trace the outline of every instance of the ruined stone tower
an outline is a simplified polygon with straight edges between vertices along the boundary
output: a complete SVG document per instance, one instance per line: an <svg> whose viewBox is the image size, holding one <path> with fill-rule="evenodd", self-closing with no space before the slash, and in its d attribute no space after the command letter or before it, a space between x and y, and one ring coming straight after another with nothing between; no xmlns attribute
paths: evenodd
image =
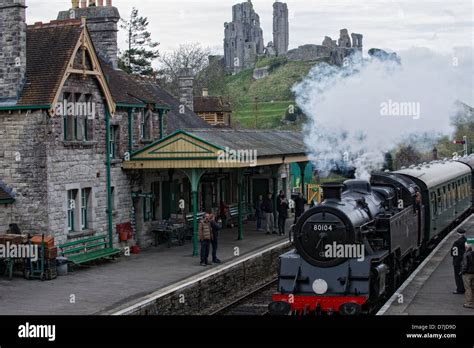
<svg viewBox="0 0 474 348"><path fill-rule="evenodd" d="M278 1L273 4L273 45L275 49L277 55L284 55L288 52L289 44L289 15L288 8L287 4Z"/></svg>
<svg viewBox="0 0 474 348"><path fill-rule="evenodd" d="M256 61L258 56L264 53L264 48L263 31L260 25L260 20L259 16L254 10L252 2L249 0L247 2L239 4L233 6L233 20L229 23L225 23L224 56L225 66L228 71L237 73L244 69L253 67Z"/></svg>
<svg viewBox="0 0 474 348"><path fill-rule="evenodd" d="M25 81L26 69L26 39L25 0L0 0L0 106L3 104L14 104L17 99Z"/></svg>
<svg viewBox="0 0 474 348"><path fill-rule="evenodd" d="M79 19L82 17L87 17L87 26L97 52L100 57L116 68L118 59L118 46L117 42L118 24L120 17L118 9L112 6L112 0L107 0L104 5L104 0L89 0L88 5L86 0L81 0L80 8L78 1L72 0L72 8L68 11L61 11L58 16L58 20L64 20L72 18Z"/></svg>

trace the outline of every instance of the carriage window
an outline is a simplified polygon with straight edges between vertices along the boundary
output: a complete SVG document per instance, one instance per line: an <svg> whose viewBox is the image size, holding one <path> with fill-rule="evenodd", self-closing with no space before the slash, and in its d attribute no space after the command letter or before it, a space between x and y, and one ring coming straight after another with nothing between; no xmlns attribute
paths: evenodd
<svg viewBox="0 0 474 348"><path fill-rule="evenodd" d="M438 189L437 192L437 200L438 214L441 214L442 208L442 204L441 189Z"/></svg>
<svg viewBox="0 0 474 348"><path fill-rule="evenodd" d="M437 193L433 192L431 194L431 201L432 207L433 217L437 215L437 210L438 212L436 198L436 194Z"/></svg>

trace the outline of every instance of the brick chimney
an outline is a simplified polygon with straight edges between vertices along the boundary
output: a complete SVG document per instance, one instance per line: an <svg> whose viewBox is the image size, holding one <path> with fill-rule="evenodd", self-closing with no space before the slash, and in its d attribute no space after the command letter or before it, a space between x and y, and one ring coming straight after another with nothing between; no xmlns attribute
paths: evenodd
<svg viewBox="0 0 474 348"><path fill-rule="evenodd" d="M194 75L191 69L183 69L180 74L178 85L179 87L179 93L180 103L185 106L192 111L194 111Z"/></svg>
<svg viewBox="0 0 474 348"><path fill-rule="evenodd" d="M10 103L14 104L18 98L24 84L26 75L26 35L25 0L0 0L0 104L5 103Z"/></svg>
<svg viewBox="0 0 474 348"><path fill-rule="evenodd" d="M77 1L73 0L71 9L67 11L61 11L58 16L58 20L65 20L73 18L78 19L85 16L87 20L87 26L98 55L116 69L118 65L118 45L117 41L118 23L120 19L120 15L118 9L112 6L112 0L107 0L104 7L104 0L81 0L80 7Z"/></svg>

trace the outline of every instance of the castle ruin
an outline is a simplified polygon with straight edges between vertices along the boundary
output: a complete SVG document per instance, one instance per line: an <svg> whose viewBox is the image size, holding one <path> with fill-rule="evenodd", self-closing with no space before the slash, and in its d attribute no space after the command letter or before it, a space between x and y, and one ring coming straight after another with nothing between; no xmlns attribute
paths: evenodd
<svg viewBox="0 0 474 348"><path fill-rule="evenodd" d="M255 12L252 2L248 1L233 6L233 21L225 24L224 53L224 61L227 72L238 73L245 69L254 68L259 57L264 56L270 57L277 56L285 56L291 61L314 61L323 59L334 65L342 66L346 58L356 52L363 52L363 34L351 33L346 29L341 29L339 39L334 41L331 37L326 36L321 45L307 44L289 51L289 12L287 4L277 1L273 4L273 41L268 42L268 46L264 46L263 31L260 25L260 16Z"/></svg>

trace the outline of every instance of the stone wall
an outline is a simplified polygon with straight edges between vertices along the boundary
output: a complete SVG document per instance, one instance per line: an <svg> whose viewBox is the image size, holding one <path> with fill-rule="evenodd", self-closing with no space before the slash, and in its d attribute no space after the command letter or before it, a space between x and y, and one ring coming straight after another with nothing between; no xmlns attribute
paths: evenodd
<svg viewBox="0 0 474 348"><path fill-rule="evenodd" d="M25 11L25 0L0 0L0 105L3 99L16 99L21 88L24 82L26 71L26 34Z"/></svg>
<svg viewBox="0 0 474 348"><path fill-rule="evenodd" d="M138 308L131 309L125 314L130 315L208 315L223 307L230 302L234 301L250 291L257 289L276 277L278 273L279 263L279 256L294 247L288 243L284 245L276 247L263 253L239 262L233 266L209 277L195 282L193 284L176 288L168 292L163 290L164 294L144 305Z"/></svg>
<svg viewBox="0 0 474 348"><path fill-rule="evenodd" d="M48 122L49 116L45 111L25 112L17 112L0 112L0 160L0 178L8 187L13 189L16 195L9 218L11 223L17 223L22 231L28 233L39 233L47 229L48 225L47 178L47 170L46 141L51 136L48 129Z"/></svg>
<svg viewBox="0 0 474 348"><path fill-rule="evenodd" d="M259 68L254 69L253 78L253 79L257 80L262 79L268 76L269 76L269 71L270 67L269 66L265 66L267 67Z"/></svg>
<svg viewBox="0 0 474 348"><path fill-rule="evenodd" d="M317 60L323 58L329 58L331 54L331 50L328 46L318 45L309 44L307 45L300 46L296 49L290 50L287 54L287 58L292 61L312 61Z"/></svg>

